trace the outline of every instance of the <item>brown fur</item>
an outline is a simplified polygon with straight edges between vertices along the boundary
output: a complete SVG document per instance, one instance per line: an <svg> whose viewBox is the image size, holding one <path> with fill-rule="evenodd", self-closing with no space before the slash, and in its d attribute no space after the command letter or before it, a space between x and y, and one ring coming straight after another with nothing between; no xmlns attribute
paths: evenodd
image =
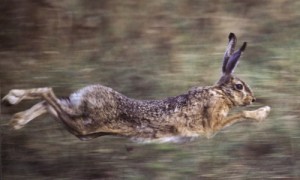
<svg viewBox="0 0 300 180"><path fill-rule="evenodd" d="M221 129L239 121L250 120L259 121L265 119L271 108L267 106L254 111L245 111L231 116L227 116L231 108L235 106L243 106L251 104L255 99L251 90L243 81L233 76L232 73L238 59L231 58L236 41L235 35L232 33L229 37L229 44L224 56L223 75L215 86L196 87L181 95L160 100L138 100L126 97L110 88L99 85L94 85L88 86L72 94L66 99L60 99L56 97L51 88L40 88L24 90L12 90L3 99L12 104L16 104L24 99L41 99L45 100L37 104L28 110L15 114L11 120L11 124L15 129L19 129L38 116L44 113L48 112L61 121L70 132L83 140L87 140L93 138L104 135L114 135L130 137L144 142L153 141L163 142L170 141L178 141L190 139L194 137L201 136L211 137ZM231 62L230 69L226 69L226 63ZM237 84L241 84L243 88L239 89ZM247 45L244 43L243 51Z"/></svg>

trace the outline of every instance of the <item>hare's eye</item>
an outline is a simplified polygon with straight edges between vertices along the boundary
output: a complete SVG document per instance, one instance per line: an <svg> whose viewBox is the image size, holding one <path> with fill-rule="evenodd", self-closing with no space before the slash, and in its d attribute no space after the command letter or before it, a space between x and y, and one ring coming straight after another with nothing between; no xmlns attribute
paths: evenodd
<svg viewBox="0 0 300 180"><path fill-rule="evenodd" d="M243 85L241 84L236 84L235 87L237 90L242 90L243 89Z"/></svg>

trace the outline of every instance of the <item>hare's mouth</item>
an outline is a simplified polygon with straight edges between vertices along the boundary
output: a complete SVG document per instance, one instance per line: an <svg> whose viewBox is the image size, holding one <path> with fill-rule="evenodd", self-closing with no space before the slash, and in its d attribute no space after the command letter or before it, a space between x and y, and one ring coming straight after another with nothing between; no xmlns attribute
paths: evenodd
<svg viewBox="0 0 300 180"><path fill-rule="evenodd" d="M250 105L257 100L253 97L249 97L247 98L246 98L242 106L246 106Z"/></svg>
<svg viewBox="0 0 300 180"><path fill-rule="evenodd" d="M250 102L245 102L241 105L243 106L247 106L252 104L252 101L248 101Z"/></svg>

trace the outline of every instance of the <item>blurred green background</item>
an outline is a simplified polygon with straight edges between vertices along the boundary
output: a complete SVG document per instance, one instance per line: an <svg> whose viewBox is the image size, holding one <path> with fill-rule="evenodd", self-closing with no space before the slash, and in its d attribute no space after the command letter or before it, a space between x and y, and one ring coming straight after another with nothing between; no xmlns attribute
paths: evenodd
<svg viewBox="0 0 300 180"><path fill-rule="evenodd" d="M252 123L241 123L219 132L213 139L200 138L195 141L181 144L135 144L127 139L107 136L84 142L77 139L69 133L49 115L45 115L28 124L25 128L18 131L9 130L8 122L12 114L28 108L36 102L23 102L15 107L1 106L1 179L6 180L29 179L33 180L72 179L234 179L298 179L300 175L300 49L300 1L294 0L230 0L226 1L214 0L155 0L151 1L125 0L54 0L0 0L0 68L1 98L12 88L54 87L57 96L66 96L73 91L86 85L98 83L108 86L128 96L141 99L158 99L183 93L193 86L213 85L220 76L221 63L229 32L235 32L239 41L238 46L244 41L248 41L248 47L241 60L235 73L252 87L258 100L255 104L245 109L253 109L266 105L272 106L272 111L267 120L258 124Z"/></svg>

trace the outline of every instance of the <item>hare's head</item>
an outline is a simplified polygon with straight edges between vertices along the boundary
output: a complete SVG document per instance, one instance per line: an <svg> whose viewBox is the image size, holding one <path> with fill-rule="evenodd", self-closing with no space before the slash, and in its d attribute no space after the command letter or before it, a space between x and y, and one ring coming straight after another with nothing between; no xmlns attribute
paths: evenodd
<svg viewBox="0 0 300 180"><path fill-rule="evenodd" d="M233 77L233 72L243 51L245 50L247 44L245 41L239 50L235 52L234 51L237 39L235 35L232 33L229 34L229 42L226 50L224 56L222 71L223 74L217 84L224 92L234 105L238 106L242 106L249 105L256 100L249 86L244 82L238 78L234 76Z"/></svg>

